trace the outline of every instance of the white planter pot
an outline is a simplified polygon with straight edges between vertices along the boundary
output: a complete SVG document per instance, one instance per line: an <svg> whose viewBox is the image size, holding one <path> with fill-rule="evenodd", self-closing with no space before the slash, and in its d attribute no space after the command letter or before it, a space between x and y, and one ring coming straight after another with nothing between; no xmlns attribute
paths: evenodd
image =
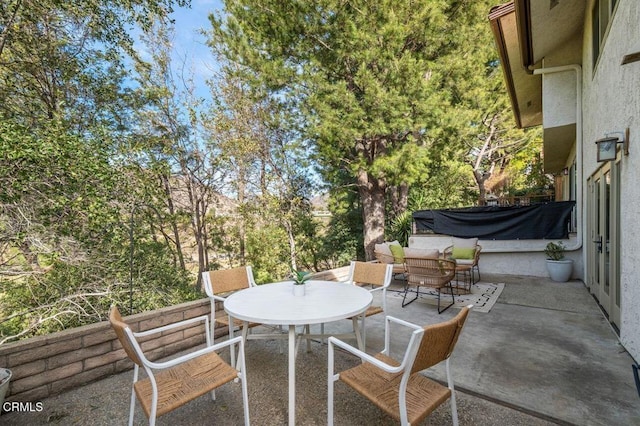
<svg viewBox="0 0 640 426"><path fill-rule="evenodd" d="M293 284L293 292L294 296L304 296L305 294L305 290L306 286L305 284L301 284L299 285Z"/></svg>
<svg viewBox="0 0 640 426"><path fill-rule="evenodd" d="M572 274L573 268L573 260L569 259L565 259L556 261L547 259L546 261L547 269L552 280L558 282L565 282L569 280Z"/></svg>

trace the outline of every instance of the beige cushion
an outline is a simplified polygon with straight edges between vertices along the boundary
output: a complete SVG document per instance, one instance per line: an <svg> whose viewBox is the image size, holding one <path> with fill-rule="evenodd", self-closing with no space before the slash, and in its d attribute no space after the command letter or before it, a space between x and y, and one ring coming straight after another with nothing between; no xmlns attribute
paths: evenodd
<svg viewBox="0 0 640 426"><path fill-rule="evenodd" d="M374 246L375 251L385 255L392 256L392 254L387 243L383 243L381 244L375 244L375 248Z"/></svg>
<svg viewBox="0 0 640 426"><path fill-rule="evenodd" d="M375 244L374 249L375 251L380 253L386 255L392 256L392 253L389 247L389 245L393 244L400 245L399 241L395 240L394 241L386 242L379 244Z"/></svg>
<svg viewBox="0 0 640 426"><path fill-rule="evenodd" d="M465 248L474 248L476 247L478 242L478 238L467 238L469 239L462 238L458 238L454 237L453 240L453 245L454 247Z"/></svg>
<svg viewBox="0 0 640 426"><path fill-rule="evenodd" d="M404 248L405 257L416 258L439 258L440 254L438 249L430 249L408 248Z"/></svg>

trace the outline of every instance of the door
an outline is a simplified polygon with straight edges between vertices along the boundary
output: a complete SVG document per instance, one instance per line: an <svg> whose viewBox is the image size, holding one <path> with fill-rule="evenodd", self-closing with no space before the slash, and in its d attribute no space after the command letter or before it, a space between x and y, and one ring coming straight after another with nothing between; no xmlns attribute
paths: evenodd
<svg viewBox="0 0 640 426"><path fill-rule="evenodd" d="M595 296L612 323L618 328L620 321L619 254L619 169L619 163L613 162L608 162L588 179L588 234L590 238L587 242L587 254L588 258L587 281L591 292Z"/></svg>

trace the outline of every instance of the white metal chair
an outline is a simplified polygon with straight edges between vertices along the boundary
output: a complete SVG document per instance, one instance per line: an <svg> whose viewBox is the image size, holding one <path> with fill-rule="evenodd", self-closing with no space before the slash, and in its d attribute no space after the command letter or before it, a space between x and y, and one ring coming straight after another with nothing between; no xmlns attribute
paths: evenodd
<svg viewBox="0 0 640 426"><path fill-rule="evenodd" d="M109 316L110 322L123 348L134 364L134 372L128 425L133 425L136 396L150 424L154 426L157 418L209 392L215 401L215 389L238 378L241 382L245 425L250 425L244 350L244 343L241 336L215 345L211 344L208 315L204 315L142 332L133 332L123 320L116 306L112 306ZM204 323L206 347L165 362L154 362L147 359L136 339L201 322ZM239 345L239 355L236 369L226 363L216 352L224 347ZM139 379L139 368L144 370L147 377Z"/></svg>
<svg viewBox="0 0 640 426"><path fill-rule="evenodd" d="M374 357L334 337L329 337L328 350L328 425L333 425L334 409L334 383L340 380L351 387L403 425L417 424L448 399L450 399L453 424L457 426L458 422L454 383L450 371L449 358L457 342L460 333L472 306L470 305L461 309L460 313L448 321L423 327L389 316L385 320L385 349ZM414 329L401 362L397 361L390 356L390 336L392 323ZM359 357L364 363L334 375L334 356L336 346ZM445 360L448 386L444 386L424 376L420 372L437 364Z"/></svg>
<svg viewBox="0 0 640 426"><path fill-rule="evenodd" d="M256 286L253 275L252 270L250 266L239 267L223 270L215 270L202 272L202 279L205 291L210 301L211 307L211 340L214 341L215 326L217 322L228 327L229 340L234 337L234 330L242 328L242 321L235 319L228 315L223 310L216 312L216 302L224 302L229 295L240 290ZM235 365L235 349L232 345L230 349L231 355L231 366ZM260 325L259 323L249 323L248 326L253 327Z"/></svg>
<svg viewBox="0 0 640 426"><path fill-rule="evenodd" d="M363 348L366 347L366 337L365 318L382 313L386 316L387 308L386 310L387 300L386 294L394 273L394 265L390 264L366 262L352 261L347 282L356 285L362 286L371 285L370 293L382 292L380 305L372 305L364 312L359 316L361 319L361 326L362 342ZM354 332L356 331L354 326Z"/></svg>

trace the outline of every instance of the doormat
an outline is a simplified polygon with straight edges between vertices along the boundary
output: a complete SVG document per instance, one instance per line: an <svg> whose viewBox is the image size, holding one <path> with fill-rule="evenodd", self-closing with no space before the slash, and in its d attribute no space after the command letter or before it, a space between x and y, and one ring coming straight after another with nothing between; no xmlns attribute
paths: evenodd
<svg viewBox="0 0 640 426"><path fill-rule="evenodd" d="M497 300L504 288L504 283L493 283L479 282L471 286L471 292L468 294L455 295L456 290L454 289L454 308L461 308L473 303L473 312L479 312L488 313ZM432 305L437 305L437 292L433 289L426 287L420 287L420 297L413 303L424 303ZM441 307L449 304L451 296L445 289L441 295ZM401 290L394 292L397 297L403 298L404 291ZM410 293L416 288L411 288L407 298L415 297L415 294Z"/></svg>

